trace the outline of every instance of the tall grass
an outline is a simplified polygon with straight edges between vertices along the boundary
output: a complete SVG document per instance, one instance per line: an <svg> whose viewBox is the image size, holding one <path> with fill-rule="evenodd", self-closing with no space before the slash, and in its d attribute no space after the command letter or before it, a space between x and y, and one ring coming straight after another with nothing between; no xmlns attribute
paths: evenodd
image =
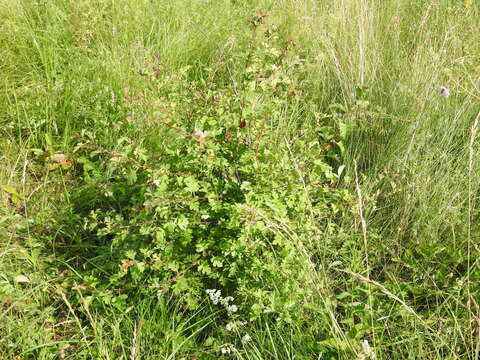
<svg viewBox="0 0 480 360"><path fill-rule="evenodd" d="M267 319L248 326L252 341L234 356L244 359L306 359L315 356L327 358L361 358L360 339L368 339L378 358L407 359L479 359L480 329L478 239L480 234L478 189L480 185L478 130L480 87L480 7L476 1L395 0L387 1L363 0L161 1L63 1L5 0L0 3L0 125L0 184L11 185L21 194L21 200L12 203L12 192L0 189L0 224L5 230L0 237L0 358L55 359L64 347L68 358L136 359L215 358L214 344L204 338L225 326L205 308L193 315L161 301L139 300L138 307L124 314L112 308L88 315L68 306L69 299L55 283L84 280L76 270L83 262L74 249L65 247L59 239L72 235L66 227L51 234L52 215L66 207L77 180L73 174L52 175L48 170L33 167L30 156L39 149L73 156L74 137L84 130L96 135L105 147L114 146L119 136L134 136L155 151L159 132L144 123L162 116L144 106L133 114L126 114L123 105L125 96L140 93L144 102L155 105L156 95L145 79L145 72L164 71L174 74L189 66L191 80L208 79L210 69L220 62L227 63L233 47L247 48L252 34L247 21L260 8L268 14L267 21L278 26L282 38L293 40L308 69L304 97L307 104L281 122L268 135L273 143L299 137L304 132L315 132L322 121L337 121L351 129L344 141L344 185L356 191L362 205L342 220L342 231L334 241L315 239L328 259L335 256L337 264L319 263L310 287L323 308L309 324L278 324ZM452 95L445 99L438 94L438 86L448 86ZM127 117L135 119L128 127L122 125ZM231 67L234 76L245 70ZM29 281L19 281L18 275L26 275ZM340 105L343 110L333 111L331 105ZM70 267L69 276L61 272Z"/></svg>

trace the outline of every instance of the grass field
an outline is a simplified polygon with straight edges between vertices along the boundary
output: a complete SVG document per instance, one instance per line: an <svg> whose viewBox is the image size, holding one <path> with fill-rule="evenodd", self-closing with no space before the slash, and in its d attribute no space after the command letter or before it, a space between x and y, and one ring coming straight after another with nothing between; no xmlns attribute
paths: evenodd
<svg viewBox="0 0 480 360"><path fill-rule="evenodd" d="M0 322L0 359L280 359L480 359L480 3L475 0L157 0L4 0L0 2ZM448 87L449 97L440 96L440 86Z"/></svg>

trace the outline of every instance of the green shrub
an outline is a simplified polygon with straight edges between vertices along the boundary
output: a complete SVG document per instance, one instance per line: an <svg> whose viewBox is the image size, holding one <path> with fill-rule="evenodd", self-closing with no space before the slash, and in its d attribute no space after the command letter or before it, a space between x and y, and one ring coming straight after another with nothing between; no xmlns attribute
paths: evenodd
<svg viewBox="0 0 480 360"><path fill-rule="evenodd" d="M339 165L335 132L332 125L311 115L313 106L301 92L307 84L302 61L295 53L293 43L280 41L276 29L262 24L263 14L251 20L252 38L247 49L235 49L234 40L226 46L225 55L200 79L195 79L188 67L176 74L161 71L155 66L143 74L151 79L142 94L125 95L125 111L129 113L124 123L113 125L134 128L142 140L126 136L119 139L115 147L107 149L96 144L99 134L84 132L77 145L77 170L82 171L84 184L71 196L75 218L82 220L81 233L101 246L86 277L86 291L95 290L95 299L123 308L129 306L128 296L132 292L173 295L193 310L206 298L206 289L222 289L223 293L234 297L241 310L253 319L264 313L273 313L288 321L293 316L301 316L299 309L309 296L312 268L323 235L335 233L335 217L341 216L345 202L351 201L351 193L332 186L340 177L333 169ZM305 131L300 127L292 134L289 127L300 119L317 122L318 131Z"/></svg>

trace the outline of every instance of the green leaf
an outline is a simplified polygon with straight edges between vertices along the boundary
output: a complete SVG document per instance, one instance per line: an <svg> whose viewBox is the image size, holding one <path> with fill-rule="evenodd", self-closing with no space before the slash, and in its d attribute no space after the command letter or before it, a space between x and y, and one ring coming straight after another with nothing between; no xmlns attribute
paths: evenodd
<svg viewBox="0 0 480 360"><path fill-rule="evenodd" d="M330 110L333 111L338 111L344 113L348 112L347 111L347 109L344 105L336 103L337 104L331 104L329 107Z"/></svg>
<svg viewBox="0 0 480 360"><path fill-rule="evenodd" d="M206 275L208 275L212 273L212 270L210 266L206 263L202 263L198 265L198 271Z"/></svg>
<svg viewBox="0 0 480 360"><path fill-rule="evenodd" d="M341 300L347 297L351 296L351 294L347 292L343 292L341 293L335 297L339 300Z"/></svg>
<svg viewBox="0 0 480 360"><path fill-rule="evenodd" d="M126 179L127 179L128 184L134 184L136 182L137 178L137 174L136 169L132 168L127 173Z"/></svg>
<svg viewBox="0 0 480 360"><path fill-rule="evenodd" d="M214 257L212 260L212 265L217 268L219 268L223 267L223 262L220 257Z"/></svg>
<svg viewBox="0 0 480 360"><path fill-rule="evenodd" d="M342 139L346 139L348 137L350 128L347 124L343 122L339 122L339 126L340 136Z"/></svg>
<svg viewBox="0 0 480 360"><path fill-rule="evenodd" d="M203 344L205 347L209 347L213 345L215 342L215 338L211 337L208 337L204 342L204 344Z"/></svg>
<svg viewBox="0 0 480 360"><path fill-rule="evenodd" d="M18 193L16 189L16 188L10 185L0 185L0 188L4 191L8 193L13 195L17 195L18 197Z"/></svg>
<svg viewBox="0 0 480 360"><path fill-rule="evenodd" d="M318 344L326 347L334 349L338 351L347 351L349 350L351 346L348 341L344 340L340 338L331 338L318 342Z"/></svg>
<svg viewBox="0 0 480 360"><path fill-rule="evenodd" d="M127 250L125 254L127 258L131 260L135 260L136 255L136 251L132 250Z"/></svg>
<svg viewBox="0 0 480 360"><path fill-rule="evenodd" d="M367 108L369 105L370 104L369 101L363 100L358 100L356 103L358 107L362 108L363 109Z"/></svg>
<svg viewBox="0 0 480 360"><path fill-rule="evenodd" d="M192 177L186 177L184 180L185 185L187 186L187 190L193 193L198 191L200 188L200 187L197 181Z"/></svg>

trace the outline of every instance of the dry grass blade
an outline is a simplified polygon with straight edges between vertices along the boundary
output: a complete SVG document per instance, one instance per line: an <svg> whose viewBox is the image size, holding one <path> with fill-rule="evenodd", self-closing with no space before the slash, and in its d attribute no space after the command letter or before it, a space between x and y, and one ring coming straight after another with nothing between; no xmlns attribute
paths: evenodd
<svg viewBox="0 0 480 360"><path fill-rule="evenodd" d="M416 317L420 321L425 325L425 322L413 309L397 296L391 292L384 286L378 282L374 280L369 279L361 275L348 270L343 269L333 268L336 271L345 273L350 275L365 283L370 284L375 286L383 293L390 298L401 304L404 309L408 312Z"/></svg>

